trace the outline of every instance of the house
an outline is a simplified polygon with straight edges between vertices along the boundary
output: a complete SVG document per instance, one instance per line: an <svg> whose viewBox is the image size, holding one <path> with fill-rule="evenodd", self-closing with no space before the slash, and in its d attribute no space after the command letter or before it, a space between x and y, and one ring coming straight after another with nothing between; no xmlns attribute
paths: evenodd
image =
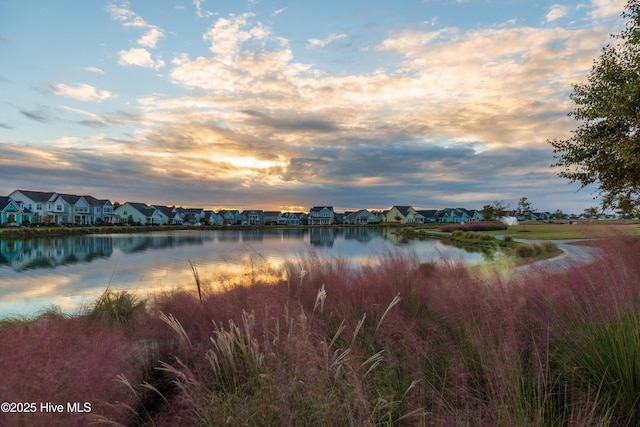
<svg viewBox="0 0 640 427"><path fill-rule="evenodd" d="M281 211L264 211L264 222L266 225L270 225L279 224L279 219L281 215Z"/></svg>
<svg viewBox="0 0 640 427"><path fill-rule="evenodd" d="M86 195L82 196L89 205L89 211L92 216L92 224L98 224L102 223L111 224L117 223L117 216L113 214L113 204L108 200L98 199L92 196Z"/></svg>
<svg viewBox="0 0 640 427"><path fill-rule="evenodd" d="M183 225L184 214L180 210L180 208L170 207L162 205L153 205L150 207L157 209L164 215L167 217L167 224L174 225Z"/></svg>
<svg viewBox="0 0 640 427"><path fill-rule="evenodd" d="M438 218L437 216L439 211L435 209L432 209L428 210L417 210L417 213L421 215L424 219L423 222L426 223L436 223Z"/></svg>
<svg viewBox="0 0 640 427"><path fill-rule="evenodd" d="M170 219L160 210L142 203L126 202L115 210L114 214L118 215L121 221L126 223L144 225L166 225Z"/></svg>
<svg viewBox="0 0 640 427"><path fill-rule="evenodd" d="M377 216L366 209L361 210L347 213L345 211L344 224L357 225L376 224L380 222Z"/></svg>
<svg viewBox="0 0 640 427"><path fill-rule="evenodd" d="M237 225L241 223L242 217L238 210L219 210L218 213L223 219L223 224L228 225Z"/></svg>
<svg viewBox="0 0 640 427"><path fill-rule="evenodd" d="M308 221L308 225L330 225L334 224L334 219L335 213L332 206L315 206L309 211Z"/></svg>
<svg viewBox="0 0 640 427"><path fill-rule="evenodd" d="M242 219L242 225L264 225L265 221L264 210L245 210L241 213Z"/></svg>
<svg viewBox="0 0 640 427"><path fill-rule="evenodd" d="M222 217L212 210L205 210L204 212L204 216L201 220L207 223L205 224L212 225L222 225L224 221Z"/></svg>
<svg viewBox="0 0 640 427"><path fill-rule="evenodd" d="M52 222L59 224L93 224L91 213L90 215L89 203L81 196L69 194L62 194L56 193L56 197L52 198L52 206L47 213Z"/></svg>
<svg viewBox="0 0 640 427"><path fill-rule="evenodd" d="M22 190L14 190L8 197L14 201L22 204L24 208L32 213L32 222L34 223L47 222L45 223L52 222L48 215L48 211L53 209L52 201L56 196L56 192L46 192Z"/></svg>
<svg viewBox="0 0 640 427"><path fill-rule="evenodd" d="M478 222L483 220L484 218L482 214L479 210L473 209L457 208L457 210L463 211L467 216L468 218L466 222Z"/></svg>
<svg viewBox="0 0 640 427"><path fill-rule="evenodd" d="M420 214L411 206L394 206L384 213L386 222L392 223L409 224L419 224L424 223L424 217Z"/></svg>
<svg viewBox="0 0 640 427"><path fill-rule="evenodd" d="M13 200L6 196L0 196L0 225L15 224L20 225L26 222L32 223L32 212L24 208L22 204Z"/></svg>
<svg viewBox="0 0 640 427"><path fill-rule="evenodd" d="M463 224L469 222L470 216L465 210L457 208L446 208L438 211L438 217L441 223L456 223Z"/></svg>
<svg viewBox="0 0 640 427"><path fill-rule="evenodd" d="M299 213L291 212L285 212L280 215L277 220L277 225L287 225L294 226L302 224L302 218L303 214Z"/></svg>

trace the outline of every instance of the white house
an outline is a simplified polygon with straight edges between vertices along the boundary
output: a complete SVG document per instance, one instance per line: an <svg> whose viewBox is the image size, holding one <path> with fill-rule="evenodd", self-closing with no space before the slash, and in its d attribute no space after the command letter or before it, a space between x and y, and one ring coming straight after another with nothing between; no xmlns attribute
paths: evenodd
<svg viewBox="0 0 640 427"><path fill-rule="evenodd" d="M149 225L166 225L170 219L166 215L161 212L161 210L143 203L126 202L115 210L114 213L119 216L120 220L125 223L130 222L134 224Z"/></svg>
<svg viewBox="0 0 640 427"><path fill-rule="evenodd" d="M334 224L335 213L332 206L315 206L309 211L308 221L308 225L330 225Z"/></svg>
<svg viewBox="0 0 640 427"><path fill-rule="evenodd" d="M58 195L54 192L46 192L22 190L15 190L7 196L12 200L21 203L24 209L28 210L33 213L32 222L36 223L43 222L49 222L51 218L48 218L48 211L52 209L52 199Z"/></svg>

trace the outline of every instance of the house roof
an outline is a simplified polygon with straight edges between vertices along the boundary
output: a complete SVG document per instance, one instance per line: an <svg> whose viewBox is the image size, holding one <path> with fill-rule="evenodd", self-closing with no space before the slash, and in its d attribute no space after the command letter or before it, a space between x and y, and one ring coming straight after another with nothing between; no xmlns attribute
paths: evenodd
<svg viewBox="0 0 640 427"><path fill-rule="evenodd" d="M438 212L439 211L435 209L431 209L429 210L418 210L417 213L418 213L424 217L427 218L433 218L437 216Z"/></svg>
<svg viewBox="0 0 640 427"><path fill-rule="evenodd" d="M17 190L14 192L19 192L30 199L35 202L47 202L57 193L53 192L27 191L24 190Z"/></svg>
<svg viewBox="0 0 640 427"><path fill-rule="evenodd" d="M171 219L174 219L177 215L178 217L178 212L173 210L174 209L167 206L159 205L152 205L153 208L157 209L166 216Z"/></svg>
<svg viewBox="0 0 640 427"><path fill-rule="evenodd" d="M0 196L0 211L5 209L12 201L8 196Z"/></svg>
<svg viewBox="0 0 640 427"><path fill-rule="evenodd" d="M103 206L107 204L108 203L112 203L107 199L98 199L92 196L88 195L83 195L82 197L88 202L90 206Z"/></svg>
<svg viewBox="0 0 640 427"><path fill-rule="evenodd" d="M395 208L404 216L406 217L409 213L409 209L412 209L412 206L393 206L392 209Z"/></svg>
<svg viewBox="0 0 640 427"><path fill-rule="evenodd" d="M156 208L155 207L151 207L143 203L129 202L124 203L129 205L140 212L142 214L148 217L152 216L156 210Z"/></svg>
<svg viewBox="0 0 640 427"><path fill-rule="evenodd" d="M333 211L333 206L314 206L310 211L310 213L315 212L319 212L326 208L327 209L331 211Z"/></svg>
<svg viewBox="0 0 640 427"><path fill-rule="evenodd" d="M58 193L58 197L62 198L64 200L68 203L72 205L74 205L83 197L81 196L69 194L62 194Z"/></svg>

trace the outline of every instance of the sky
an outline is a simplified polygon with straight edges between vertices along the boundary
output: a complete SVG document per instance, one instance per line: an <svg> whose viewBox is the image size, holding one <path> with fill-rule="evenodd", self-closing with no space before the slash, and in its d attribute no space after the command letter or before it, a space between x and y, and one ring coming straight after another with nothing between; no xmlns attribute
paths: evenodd
<svg viewBox="0 0 640 427"><path fill-rule="evenodd" d="M423 209L453 207L480 208L499 200L515 208L520 197L527 197L535 210L577 213L598 204L596 188L583 189L555 175L553 149L547 140L568 138L578 124L567 114L573 110L572 85L582 83L611 36L622 31L625 0L544 1L540 0L302 0L196 0L172 1L0 0L0 196L18 189L91 195L114 200L194 207L308 211L314 205L331 205L340 210L408 205Z"/></svg>

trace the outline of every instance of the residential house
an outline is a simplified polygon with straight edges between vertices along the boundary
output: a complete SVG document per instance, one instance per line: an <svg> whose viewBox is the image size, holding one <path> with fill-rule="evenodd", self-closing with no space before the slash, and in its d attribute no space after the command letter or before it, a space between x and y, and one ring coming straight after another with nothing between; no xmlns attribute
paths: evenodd
<svg viewBox="0 0 640 427"><path fill-rule="evenodd" d="M302 222L301 213L289 212L285 212L280 215L277 220L277 225L289 225L293 226L300 225Z"/></svg>
<svg viewBox="0 0 640 427"><path fill-rule="evenodd" d="M281 215L281 211L264 211L264 220L266 225L270 225L279 224L279 219Z"/></svg>
<svg viewBox="0 0 640 427"><path fill-rule="evenodd" d="M86 195L82 196L89 205L89 211L92 218L92 224L99 224L104 223L109 224L113 224L118 222L117 216L113 214L113 205L110 200L102 199L98 199L92 196Z"/></svg>
<svg viewBox="0 0 640 427"><path fill-rule="evenodd" d="M377 216L366 209L362 209L354 212L345 213L344 224L357 225L376 224L380 222Z"/></svg>
<svg viewBox="0 0 640 427"><path fill-rule="evenodd" d="M56 193L56 197L51 200L53 206L47 212L52 222L59 224L93 224L91 213L90 215L89 203L81 196L69 194L62 194Z"/></svg>
<svg viewBox="0 0 640 427"><path fill-rule="evenodd" d="M184 214L183 221L185 223L191 224L193 225L200 224L200 220L205 217L205 211L201 208L187 208L183 210Z"/></svg>
<svg viewBox="0 0 640 427"><path fill-rule="evenodd" d="M264 210L244 210L241 214L242 218L241 223L244 225L264 225L265 221Z"/></svg>
<svg viewBox="0 0 640 427"><path fill-rule="evenodd" d="M56 192L47 192L23 190L16 190L9 194L9 198L14 201L22 204L23 208L31 212L32 214L32 223L51 222L47 212L53 208L52 201L56 196Z"/></svg>
<svg viewBox="0 0 640 427"><path fill-rule="evenodd" d="M127 202L117 208L114 213L119 216L119 217L122 222L144 225L166 225L170 219L160 210L142 203Z"/></svg>
<svg viewBox="0 0 640 427"><path fill-rule="evenodd" d="M224 221L222 217L212 210L208 210L204 212L204 215L203 220L207 222L210 225L222 225Z"/></svg>
<svg viewBox="0 0 640 427"><path fill-rule="evenodd" d="M394 206L384 213L386 222L392 223L409 224L420 224L424 223L424 217L420 214L411 206Z"/></svg>
<svg viewBox="0 0 640 427"><path fill-rule="evenodd" d="M167 217L167 224L174 225L183 225L184 215L179 208L165 206L163 205L153 205L150 207L157 209L164 215Z"/></svg>
<svg viewBox="0 0 640 427"><path fill-rule="evenodd" d="M20 225L26 222L32 223L32 213L28 209L24 208L22 204L13 200L6 196L0 196L0 225L15 224Z"/></svg>
<svg viewBox="0 0 640 427"><path fill-rule="evenodd" d="M465 224L463 223L482 221L483 217L479 210L469 210L462 208L446 208L439 211L437 215L440 222L445 223L454 223Z"/></svg>
<svg viewBox="0 0 640 427"><path fill-rule="evenodd" d="M417 210L418 214L420 214L424 219L424 223L436 223L437 221L437 216L439 211L435 209L431 209L429 210Z"/></svg>
<svg viewBox="0 0 640 427"><path fill-rule="evenodd" d="M242 217L238 210L219 210L218 213L223 219L223 224L228 225L237 225L241 223Z"/></svg>
<svg viewBox="0 0 640 427"><path fill-rule="evenodd" d="M308 225L330 225L334 224L334 219L335 213L332 206L315 206L309 211L308 221Z"/></svg>
<svg viewBox="0 0 640 427"><path fill-rule="evenodd" d="M470 209L458 208L458 209L463 211L467 214L468 218L467 222L477 222L485 220L482 214L479 210L474 209Z"/></svg>

